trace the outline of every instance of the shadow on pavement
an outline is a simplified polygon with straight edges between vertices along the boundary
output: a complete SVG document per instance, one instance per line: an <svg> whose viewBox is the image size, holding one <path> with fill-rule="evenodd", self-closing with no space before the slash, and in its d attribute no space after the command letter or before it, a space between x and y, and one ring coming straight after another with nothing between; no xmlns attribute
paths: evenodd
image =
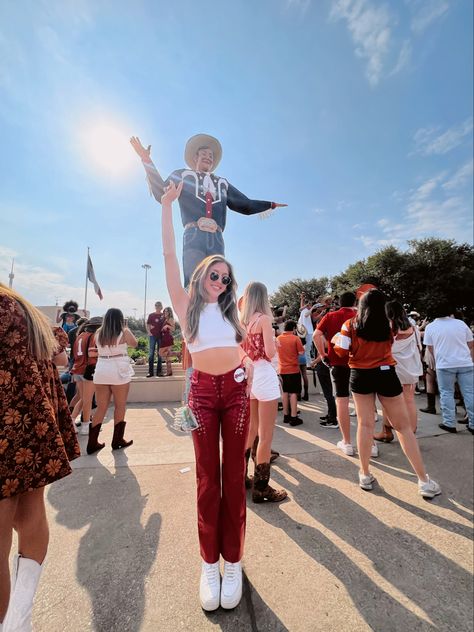
<svg viewBox="0 0 474 632"><path fill-rule="evenodd" d="M157 512L150 516L145 527L141 525L142 514L148 499L142 495L136 478L128 467L117 467L114 474L101 465L96 458L93 468L78 470L65 489L54 485L49 488L48 500L58 513L55 521L71 530L89 527L80 542L77 561L77 581L90 593L93 615L92 629L98 632L113 632L118 631L139 632L143 620L145 603L145 580L156 556L162 517Z"/></svg>
<svg viewBox="0 0 474 632"><path fill-rule="evenodd" d="M249 580L244 570L243 572L243 593L241 603L233 610L227 611L221 608L215 611L207 613L203 611L207 619L211 623L225 632L234 632L237 630L244 630L247 632L289 632L286 627L277 616L261 598Z"/></svg>
<svg viewBox="0 0 474 632"><path fill-rule="evenodd" d="M367 558L377 573L420 608L439 629L466 629L467 622L472 620L471 596L472 586L471 576L463 569L425 542L402 528L390 528L361 506L332 487L315 483L283 459L278 466L298 483L293 483L279 475L277 469L273 469L273 480L292 492L294 501L318 522ZM433 630L432 625L401 603L396 595L391 595L379 586L329 538L316 528L300 523L274 505L260 505L256 511L260 518L281 529L308 555L332 573L345 587L357 608L369 626L375 630ZM440 609L440 596L444 594L456 594L456 599L444 600ZM361 491L356 488L354 495Z"/></svg>

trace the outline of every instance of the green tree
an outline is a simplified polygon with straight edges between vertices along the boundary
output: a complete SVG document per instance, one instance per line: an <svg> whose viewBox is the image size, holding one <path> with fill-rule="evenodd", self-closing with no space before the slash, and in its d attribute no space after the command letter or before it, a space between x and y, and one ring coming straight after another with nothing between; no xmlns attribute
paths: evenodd
<svg viewBox="0 0 474 632"><path fill-rule="evenodd" d="M300 304L301 294L305 292L308 302L315 303L317 299L329 293L329 281L328 277L320 277L307 280L303 280L299 278L289 281L279 286L275 293L271 295L270 300L273 307L281 307L288 305L287 314L288 318L298 318L300 311Z"/></svg>

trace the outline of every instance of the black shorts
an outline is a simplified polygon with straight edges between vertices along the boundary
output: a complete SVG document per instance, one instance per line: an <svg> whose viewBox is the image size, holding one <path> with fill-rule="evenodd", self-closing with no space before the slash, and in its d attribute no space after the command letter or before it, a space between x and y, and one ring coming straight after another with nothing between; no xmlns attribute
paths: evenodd
<svg viewBox="0 0 474 632"><path fill-rule="evenodd" d="M294 374L280 374L282 381L282 388L283 392L291 394L295 393L297 394L301 392L301 375L299 372Z"/></svg>
<svg viewBox="0 0 474 632"><path fill-rule="evenodd" d="M92 381L95 371L96 366L95 364L93 365L87 365L83 375L85 381Z"/></svg>
<svg viewBox="0 0 474 632"><path fill-rule="evenodd" d="M350 374L350 386L353 393L360 394L370 394L375 393L382 396L389 397L394 397L400 395L403 391L400 381L396 373L394 365L387 368L380 367L369 369L351 369Z"/></svg>
<svg viewBox="0 0 474 632"><path fill-rule="evenodd" d="M347 366L336 366L331 367L331 372L333 380L335 385L336 397L349 397L349 385L350 381L351 369Z"/></svg>

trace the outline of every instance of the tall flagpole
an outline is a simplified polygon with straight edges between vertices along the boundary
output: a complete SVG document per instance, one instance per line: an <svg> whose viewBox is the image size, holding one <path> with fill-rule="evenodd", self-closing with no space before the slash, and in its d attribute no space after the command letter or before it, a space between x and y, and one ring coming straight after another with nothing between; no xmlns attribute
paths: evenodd
<svg viewBox="0 0 474 632"><path fill-rule="evenodd" d="M86 312L87 308L87 300L88 280L88 269L89 253L90 249L88 246L87 251L86 271L85 285L85 289L84 306L84 312Z"/></svg>

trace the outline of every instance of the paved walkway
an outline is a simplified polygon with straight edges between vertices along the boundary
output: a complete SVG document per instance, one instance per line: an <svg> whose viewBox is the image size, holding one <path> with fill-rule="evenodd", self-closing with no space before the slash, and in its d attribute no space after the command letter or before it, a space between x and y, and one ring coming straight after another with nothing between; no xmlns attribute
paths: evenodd
<svg viewBox="0 0 474 632"><path fill-rule="evenodd" d="M313 396L311 402L301 404L304 425L292 429L282 423L280 414L273 446L282 452L273 469L274 482L288 490L290 499L279 505L253 505L249 497L245 568L245 591L241 604L233 611L202 612L197 599L200 564L195 517L195 490L192 440L173 428L174 406L131 405L128 415L127 436L133 437L135 445L117 455L109 450L113 424L106 424L101 435L108 445L97 457L82 457L75 462L73 475L48 488L47 502L51 531L50 551L35 605L33 621L35 632L116 632L235 631L358 631L473 630L472 602L473 438L466 430L450 436L437 429L440 418L423 414L419 427L420 442L429 473L441 483L444 494L429 503L418 496L416 482L397 443L380 446L380 457L372 462L378 483L373 493L362 492L357 484L357 458L343 456L335 447L340 431L319 428L319 415L324 410L320 396Z"/></svg>

